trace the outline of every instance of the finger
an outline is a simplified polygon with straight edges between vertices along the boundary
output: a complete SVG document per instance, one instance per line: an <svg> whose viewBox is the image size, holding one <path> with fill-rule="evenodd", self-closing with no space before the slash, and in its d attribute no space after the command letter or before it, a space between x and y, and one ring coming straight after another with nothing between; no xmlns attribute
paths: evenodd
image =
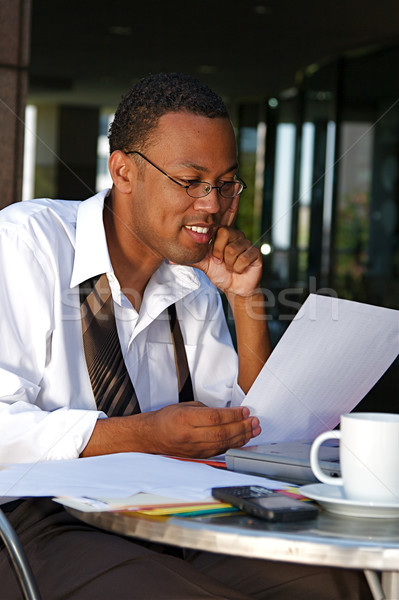
<svg viewBox="0 0 399 600"><path fill-rule="evenodd" d="M232 227L234 223L238 213L239 203L240 199L240 195L233 198L231 203L229 207L224 214L221 220L221 226Z"/></svg>
<svg viewBox="0 0 399 600"><path fill-rule="evenodd" d="M261 267L262 263L260 253L257 247L251 246L239 254L231 267L234 272L240 274L244 273L248 268L252 266Z"/></svg>
<svg viewBox="0 0 399 600"><path fill-rule="evenodd" d="M189 417L192 423L195 428L218 428L224 425L235 423L242 423L249 418L249 411L247 407L222 408L200 407L202 409L193 411Z"/></svg>
<svg viewBox="0 0 399 600"><path fill-rule="evenodd" d="M234 243L239 240L245 240L244 234L241 231L224 227L220 227L217 231L216 235L213 242L212 253L213 257L217 259L218 261L223 262L225 258L225 250L229 245Z"/></svg>
<svg viewBox="0 0 399 600"><path fill-rule="evenodd" d="M201 434L201 438L197 437L191 442L195 448L195 455L207 453L213 455L224 453L228 448L235 447L240 447L259 434L261 430L258 419L251 417L240 423L228 423L220 426L200 428L197 430L197 434Z"/></svg>
<svg viewBox="0 0 399 600"><path fill-rule="evenodd" d="M246 262L245 253L250 250L252 246L251 242L243 237L243 238L230 242L225 246L224 251L223 259L226 266L232 271L236 271L235 266L237 260L241 257L244 262Z"/></svg>
<svg viewBox="0 0 399 600"><path fill-rule="evenodd" d="M227 446L234 442L235 444L238 440L242 443L253 436L253 431L259 427L259 420L255 417L250 417L241 421L232 422L204 427L197 428L197 433L201 435L204 442L211 443L213 442L223 444Z"/></svg>
<svg viewBox="0 0 399 600"><path fill-rule="evenodd" d="M261 427L258 425L254 430L253 428L250 434L246 439L242 440L242 438L233 439L229 441L229 448L235 448L240 447L246 444L252 439L260 435L261 431Z"/></svg>
<svg viewBox="0 0 399 600"><path fill-rule="evenodd" d="M219 430L218 434L216 435L217 428L198 428L188 442L179 445L177 450L172 453L176 456L182 456L198 458L206 458L224 453L230 448L237 447L241 447L254 437L260 434L261 430L258 418L249 418L246 422L247 427L237 433L234 429L229 431L228 429L230 424L223 425ZM203 436L205 431L207 437Z"/></svg>
<svg viewBox="0 0 399 600"><path fill-rule="evenodd" d="M244 430L243 433L239 432L236 435L232 427L231 430L232 435L227 439L228 447L237 447L241 446L249 441L254 437L258 436L261 432L261 428L258 419L251 417L249 420L249 428Z"/></svg>

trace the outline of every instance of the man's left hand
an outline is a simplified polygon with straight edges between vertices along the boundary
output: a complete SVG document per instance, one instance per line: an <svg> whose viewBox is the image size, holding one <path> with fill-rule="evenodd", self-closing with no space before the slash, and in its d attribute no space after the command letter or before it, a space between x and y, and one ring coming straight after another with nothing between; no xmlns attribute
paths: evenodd
<svg viewBox="0 0 399 600"><path fill-rule="evenodd" d="M234 294L240 296L248 296L252 294L259 284L262 271L262 262L260 253L258 248L254 247L241 231L222 225L217 231L212 247L206 257L194 266L202 270L214 285L226 294Z"/></svg>
<svg viewBox="0 0 399 600"><path fill-rule="evenodd" d="M243 233L233 227L238 212L240 196L237 196L223 215L220 226L216 233L212 244L206 257L194 266L203 271L214 285L226 294L234 294L240 296L248 296L252 294L259 284L262 272L262 262L259 249L253 246Z"/></svg>

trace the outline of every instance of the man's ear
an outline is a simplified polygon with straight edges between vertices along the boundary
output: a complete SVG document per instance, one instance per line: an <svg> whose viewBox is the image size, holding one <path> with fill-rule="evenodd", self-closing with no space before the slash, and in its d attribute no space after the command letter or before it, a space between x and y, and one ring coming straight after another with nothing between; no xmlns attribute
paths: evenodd
<svg viewBox="0 0 399 600"><path fill-rule="evenodd" d="M108 164L110 174L112 178L115 187L122 193L131 193L136 175L136 165L125 153L119 150L115 150L110 156Z"/></svg>

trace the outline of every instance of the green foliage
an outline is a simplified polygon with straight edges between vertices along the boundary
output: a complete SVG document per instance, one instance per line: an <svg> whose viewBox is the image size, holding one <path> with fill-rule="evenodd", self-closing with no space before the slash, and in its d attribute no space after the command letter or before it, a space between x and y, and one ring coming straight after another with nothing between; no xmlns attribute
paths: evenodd
<svg viewBox="0 0 399 600"><path fill-rule="evenodd" d="M250 241L255 242L254 235L254 204L255 182L255 163L256 157L251 153L244 153L240 159L240 177L244 180L247 185L247 189L241 194L240 205L236 224L237 228L244 232L246 236Z"/></svg>

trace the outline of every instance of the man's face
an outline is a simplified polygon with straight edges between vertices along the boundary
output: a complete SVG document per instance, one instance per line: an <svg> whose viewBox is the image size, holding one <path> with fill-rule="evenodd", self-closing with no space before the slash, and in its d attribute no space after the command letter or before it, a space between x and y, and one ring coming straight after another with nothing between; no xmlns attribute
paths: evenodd
<svg viewBox="0 0 399 600"><path fill-rule="evenodd" d="M215 190L203 198L191 198L184 189L172 181L147 162L141 159L144 163L140 168L132 198L130 226L144 251L147 251L159 260L167 259L178 264L193 264L203 259L208 251L209 244L221 222L223 215L231 204L231 200L224 198ZM222 181L232 181L237 170L236 144L231 122L225 118L212 119L183 111L176 113L169 113L161 117L157 127L151 134L143 154L174 179L186 185L194 181L204 181L220 186Z"/></svg>

